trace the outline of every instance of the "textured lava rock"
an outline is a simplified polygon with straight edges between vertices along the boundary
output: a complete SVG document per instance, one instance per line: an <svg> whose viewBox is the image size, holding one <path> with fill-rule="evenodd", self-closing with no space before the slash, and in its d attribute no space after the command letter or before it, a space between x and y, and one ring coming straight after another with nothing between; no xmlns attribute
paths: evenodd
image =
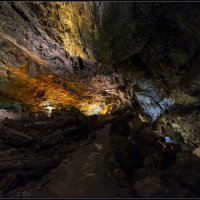
<svg viewBox="0 0 200 200"><path fill-rule="evenodd" d="M146 177L145 179L138 181L133 185L133 188L139 196L140 197L147 198L159 196L159 194L163 191L164 187L162 182L159 178L153 177Z"/></svg>
<svg viewBox="0 0 200 200"><path fill-rule="evenodd" d="M37 106L49 96L36 95L38 88L24 88L28 81L16 79L21 76L21 71L25 70L25 74L28 80L36 78L41 74L52 73L67 80L65 84L65 89L82 98L87 96L86 90L91 89L91 93L100 92L101 95L94 94L100 98L106 94L102 94L102 90L108 90L108 98L115 94L114 100L118 96L125 103L128 98L128 94L125 98L120 92L112 90L118 85L121 89L121 81L116 77L114 85L110 80L106 82L113 73L108 72L114 63L115 69L119 69L120 64L124 69L126 65L123 61L128 60L131 62L130 69L134 68L135 64L139 65L135 74L142 70L146 76L150 75L153 80L168 86L162 88L172 95L178 103L199 101L199 94L198 90L199 86L198 76L192 72L198 64L199 31L198 21L199 19L198 5L194 3L171 4L169 3L150 3L152 4L129 2L122 2L118 3L112 2L27 2L2 2L0 5L1 14L0 15L0 43L1 47L0 54L0 61L3 67L1 71L1 91L8 96L16 96L17 99L28 101L25 97L24 93L35 94L32 98L37 97ZM187 96L182 95L182 88L173 90L175 86L179 85L179 81L187 78L183 76L186 68L189 75L187 84L184 84L183 89ZM154 120L158 117L159 113L163 113L163 108L157 108L152 101L153 112L150 107L148 112ZM12 66L21 68L20 75L12 72L14 71L6 68ZM171 102L164 98L161 107L167 107ZM101 83L111 84L113 86L107 88ZM15 92L20 86L19 95ZM196 99L189 99L190 95L194 96ZM125 68L124 77L128 73ZM73 99L73 104L78 100ZM189 70L191 63L193 67ZM28 102L28 104L33 104L33 102ZM149 97L145 102L149 101ZM191 77L196 77L195 80Z"/></svg>

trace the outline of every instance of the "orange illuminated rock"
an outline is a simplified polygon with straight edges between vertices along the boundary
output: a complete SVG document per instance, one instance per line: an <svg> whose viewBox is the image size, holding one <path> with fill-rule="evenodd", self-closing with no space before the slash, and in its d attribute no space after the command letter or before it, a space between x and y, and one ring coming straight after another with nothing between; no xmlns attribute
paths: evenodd
<svg viewBox="0 0 200 200"><path fill-rule="evenodd" d="M111 104L107 102L106 98L97 95L93 92L89 92L85 86L78 84L78 79L74 82L68 82L65 80L52 74L36 74L35 78L30 78L28 75L27 64L20 68L14 67L8 67L4 69L9 70L10 76L12 79L8 81L5 75L5 83L4 88L0 88L1 92L10 97L21 101L31 108L32 112L37 112L42 110L51 112L52 109L57 108L68 106L74 106L87 115L98 114L107 114L112 108Z"/></svg>

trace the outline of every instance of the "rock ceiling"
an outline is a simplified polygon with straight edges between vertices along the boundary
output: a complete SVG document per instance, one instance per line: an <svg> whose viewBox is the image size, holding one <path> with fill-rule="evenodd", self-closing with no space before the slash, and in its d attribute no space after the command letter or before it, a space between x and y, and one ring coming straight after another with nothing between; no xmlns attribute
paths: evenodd
<svg viewBox="0 0 200 200"><path fill-rule="evenodd" d="M142 72L142 76L152 79L179 103L187 103L185 99L195 102L199 102L199 70L194 73L193 69L198 65L198 56L200 42L199 7L191 3L183 4L154 3L150 4L99 2L1 2L0 7L0 89L1 94L25 103L34 111L39 111L44 106L61 106L66 105L75 106L87 113L108 112L114 104L130 103L126 82L116 70L121 73L128 80L133 81L135 77ZM189 75L185 79L184 74L186 70ZM182 80L188 79L186 82Z"/></svg>
<svg viewBox="0 0 200 200"><path fill-rule="evenodd" d="M94 17L91 12L96 5L88 3L1 3L0 6L1 11L0 22L1 29L0 34L0 40L1 48L0 53L1 93L9 97L14 98L23 102L33 109L31 111L39 111L43 105L54 105L61 106L66 105L75 106L89 114L108 111L111 107L107 102L106 95L102 95L101 92L107 93L109 98L115 98L113 94L109 95L109 91L119 93L117 88L121 85L113 79L118 76L113 70L108 70L102 69L101 64L98 64L88 51L84 50L85 45L83 40L81 26L88 34L93 34L91 27L94 23ZM83 17L79 12L83 11Z"/></svg>

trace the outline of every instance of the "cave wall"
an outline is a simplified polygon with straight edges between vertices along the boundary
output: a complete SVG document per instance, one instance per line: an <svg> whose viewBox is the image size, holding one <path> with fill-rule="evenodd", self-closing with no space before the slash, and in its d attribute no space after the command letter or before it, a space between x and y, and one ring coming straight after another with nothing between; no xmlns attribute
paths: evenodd
<svg viewBox="0 0 200 200"><path fill-rule="evenodd" d="M199 8L198 4L192 3L153 3L121 2L41 2L22 2L8 3L1 3L1 36L19 47L31 57L42 64L51 66L52 70L56 71L63 70L63 65L69 73L72 68L73 62L70 57L79 56L86 60L91 60L111 65L136 54L141 54L142 62L150 68L158 67L162 71L164 67L178 68L190 64L191 60L195 58L199 51Z"/></svg>
<svg viewBox="0 0 200 200"><path fill-rule="evenodd" d="M50 103L58 105L75 105L79 108L87 111L93 108L94 104L105 103L105 99L100 93L105 89L114 89L118 87L113 78L109 78L108 74L113 73L111 69L104 71L94 61L91 56L85 58L86 53L81 50L85 47L86 43L83 43L84 38L80 35L87 31L88 39L93 21L91 11L93 12L95 4L85 3L41 3L19 2L2 2L0 5L1 12L0 21L1 30L0 28L1 46L0 52L1 68L1 87L0 91L3 95L12 97L38 109L39 105L47 100ZM88 22L85 30L85 21L82 19L87 19ZM58 24L64 25L64 32ZM66 31L69 25L70 29L70 34ZM85 13L83 17L80 14L81 10ZM107 82L107 86L104 85L105 79ZM65 19L64 24L60 23Z"/></svg>
<svg viewBox="0 0 200 200"><path fill-rule="evenodd" d="M105 61L116 66L120 73L124 74L124 77L131 83L139 79L150 79L159 88L163 90L179 104L190 105L197 104L200 102L199 91L200 86L199 81L199 69L198 65L199 61L199 16L199 4L195 3L147 3L125 2L116 3L112 2L110 5L108 13L112 13L105 20L105 24L103 27L104 34L101 35L108 43L107 49L111 49L110 54L106 51L107 56ZM111 37L108 41L105 39L108 32Z"/></svg>
<svg viewBox="0 0 200 200"><path fill-rule="evenodd" d="M152 79L152 81L163 89L180 103L199 102L199 73L198 66L200 37L199 14L199 5L195 3L155 3L119 2L2 2L0 5L0 40L1 88L0 92L23 100L28 93L31 98L37 96L37 91L44 86L41 82L45 82L52 86L62 78L65 83L61 90L64 93L68 93L76 99L90 99L94 93L100 99L107 95L108 99L115 93L114 98L121 95L120 99L125 99L121 92L116 92L116 88L124 84L123 82L111 77L116 75L116 68L130 83L141 78ZM52 83L50 76L55 76ZM54 93L54 89L50 89L50 93Z"/></svg>
<svg viewBox="0 0 200 200"><path fill-rule="evenodd" d="M2 2L0 5L1 13L0 19L1 31L1 37L18 47L30 57L34 60L40 64L47 66L51 66L51 70L55 72L60 75L67 72L68 73L73 72L72 62L67 52L56 42L44 32L42 25L33 11L29 8L35 4L21 2L13 3ZM62 67L65 66L65 68Z"/></svg>

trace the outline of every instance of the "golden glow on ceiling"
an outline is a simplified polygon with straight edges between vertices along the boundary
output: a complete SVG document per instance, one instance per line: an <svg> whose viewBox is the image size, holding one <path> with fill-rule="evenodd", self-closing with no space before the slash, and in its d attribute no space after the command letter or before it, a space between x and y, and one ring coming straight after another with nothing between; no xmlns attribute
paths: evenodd
<svg viewBox="0 0 200 200"><path fill-rule="evenodd" d="M94 5L89 2L49 2L50 6L45 6L39 5L43 11L43 19L46 19L47 26L51 27L51 31L54 36L62 40L65 50L72 56L80 57L85 60L91 60L96 61L91 51L91 47L87 49L86 41L87 39L87 43L98 39L98 32L96 27L95 22L94 16L91 11L91 6Z"/></svg>
<svg viewBox="0 0 200 200"><path fill-rule="evenodd" d="M83 103L81 108L80 110L87 115L96 115L94 114L98 115L100 114L104 115L110 113L108 112L112 110L112 106L110 105L105 105L105 103L104 102L100 102L98 103L94 102L90 104L87 104Z"/></svg>
<svg viewBox="0 0 200 200"><path fill-rule="evenodd" d="M84 91L83 85L77 83L78 79L73 83L68 81L68 82L56 76L51 74L39 75L33 78L28 78L26 66L20 68L12 67L7 68L7 70L10 70L10 74L11 80L6 82L5 86L0 88L0 91L9 97L14 98L23 102L34 112L42 111L46 111L50 115L53 109L59 108L64 106L74 106L78 108L82 112L87 115L100 114L106 114L112 109L112 105L107 105L104 99L91 93L87 91L87 87ZM64 87L66 84L75 90L80 95L73 93ZM6 81L7 79L6 74L4 71L4 77Z"/></svg>

